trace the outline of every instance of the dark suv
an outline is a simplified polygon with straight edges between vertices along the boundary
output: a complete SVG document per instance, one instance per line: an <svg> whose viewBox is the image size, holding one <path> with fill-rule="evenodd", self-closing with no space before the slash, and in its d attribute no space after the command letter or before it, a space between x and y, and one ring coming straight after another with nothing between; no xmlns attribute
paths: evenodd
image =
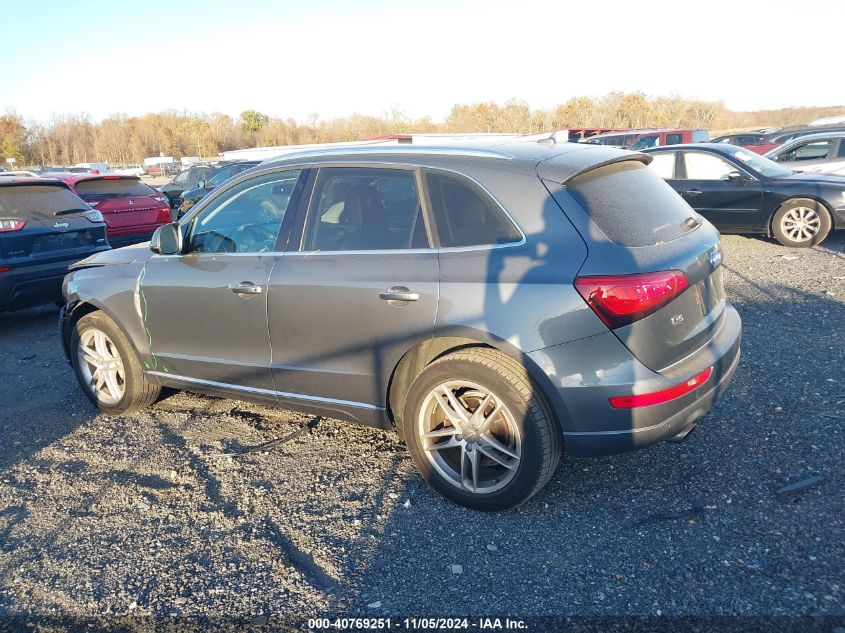
<svg viewBox="0 0 845 633"><path fill-rule="evenodd" d="M647 155L588 145L519 143L487 148L346 148L287 156L235 177L200 201L180 222L159 228L148 249L138 246L82 261L66 279L62 337L82 389L101 410L114 416L151 405L164 386L258 401L398 429L422 475L451 500L482 510L504 509L526 500L549 480L562 454L593 455L629 450L688 433L728 385L739 361L740 318L724 297L719 234L649 168Z"/></svg>
<svg viewBox="0 0 845 633"><path fill-rule="evenodd" d="M182 171L169 182L160 187L160 191L166 195L171 208L177 208L180 202L180 196L184 191L197 187L199 182L206 179L213 169L210 165L194 165Z"/></svg>
<svg viewBox="0 0 845 633"><path fill-rule="evenodd" d="M41 179L13 180L1 179L0 184L0 311L15 310L62 300L61 285L69 265L92 254L109 248L106 235L106 226L101 215L80 199L62 181Z"/></svg>
<svg viewBox="0 0 845 633"><path fill-rule="evenodd" d="M195 188L186 190L181 194L178 209L177 217L181 217L195 204L216 187L224 183L230 178L259 164L260 161L255 160L253 161L241 161L228 163L224 164L211 172L205 180L200 180Z"/></svg>

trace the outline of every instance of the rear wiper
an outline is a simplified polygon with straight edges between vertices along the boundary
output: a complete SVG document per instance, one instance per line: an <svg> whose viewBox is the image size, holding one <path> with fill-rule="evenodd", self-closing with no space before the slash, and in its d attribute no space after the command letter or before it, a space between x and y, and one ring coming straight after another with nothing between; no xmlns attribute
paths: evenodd
<svg viewBox="0 0 845 633"><path fill-rule="evenodd" d="M53 215L56 216L71 215L69 214L84 213L89 211L92 209L86 208L71 208L73 209L68 209L54 212Z"/></svg>
<svg viewBox="0 0 845 633"><path fill-rule="evenodd" d="M689 216L681 225L688 230L691 230L701 224L699 220L692 216Z"/></svg>

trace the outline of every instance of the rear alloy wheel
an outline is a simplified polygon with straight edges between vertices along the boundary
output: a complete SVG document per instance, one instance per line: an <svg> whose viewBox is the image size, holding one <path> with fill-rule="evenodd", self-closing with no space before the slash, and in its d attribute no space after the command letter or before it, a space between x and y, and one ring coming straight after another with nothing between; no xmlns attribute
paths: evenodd
<svg viewBox="0 0 845 633"><path fill-rule="evenodd" d="M430 391L419 411L417 429L426 458L443 479L460 489L473 493L485 493L494 492L506 486L516 474L521 456L521 435L512 415L500 397L487 388L467 380L457 380L440 384Z"/></svg>
<svg viewBox="0 0 845 633"><path fill-rule="evenodd" d="M810 199L790 200L782 206L774 216L772 224L773 234L782 245L792 247L810 247L821 243L827 236L831 228L831 219L827 210L822 204Z"/></svg>
<svg viewBox="0 0 845 633"><path fill-rule="evenodd" d="M134 350L126 336L115 322L102 312L96 311L84 316L77 321L71 335L71 361L79 383L89 400L103 413L114 415L133 412L146 407L156 401L161 388L148 380Z"/></svg>
<svg viewBox="0 0 845 633"><path fill-rule="evenodd" d="M560 432L544 398L520 364L502 353L486 348L471 348L451 353L433 362L420 373L409 389L403 417L404 434L413 459L422 476L435 488L453 501L474 509L489 511L508 509L522 503L543 487L553 473L560 457L562 445Z"/></svg>

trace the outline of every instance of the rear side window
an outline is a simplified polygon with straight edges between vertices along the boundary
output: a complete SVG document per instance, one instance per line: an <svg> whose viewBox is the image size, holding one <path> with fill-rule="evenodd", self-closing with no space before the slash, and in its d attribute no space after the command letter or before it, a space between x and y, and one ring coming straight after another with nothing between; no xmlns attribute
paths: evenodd
<svg viewBox="0 0 845 633"><path fill-rule="evenodd" d="M649 164L649 168L662 178L667 179L671 179L674 177L676 156L677 152L664 152L666 153L654 154L652 162Z"/></svg>
<svg viewBox="0 0 845 633"><path fill-rule="evenodd" d="M839 147L837 157L841 158L845 158L845 139L839 141Z"/></svg>
<svg viewBox="0 0 845 633"><path fill-rule="evenodd" d="M718 180L725 179L732 172L737 171L736 167L724 160L711 154L696 152L683 152L686 177L687 180Z"/></svg>
<svg viewBox="0 0 845 633"><path fill-rule="evenodd" d="M158 193L150 187L139 180L134 178L120 178L118 179L99 179L79 181L74 185L78 193L83 196L102 197L150 196Z"/></svg>
<svg viewBox="0 0 845 633"><path fill-rule="evenodd" d="M682 141L682 134L677 133L673 134L666 134L666 145L680 144Z"/></svg>
<svg viewBox="0 0 845 633"><path fill-rule="evenodd" d="M460 247L502 244L518 242L522 239L522 235L494 202L476 186L462 178L436 173L426 173L426 183L439 239L441 247Z"/></svg>
<svg viewBox="0 0 845 633"><path fill-rule="evenodd" d="M692 142L705 142L709 140L709 135L707 131L701 130L696 130L692 132Z"/></svg>
<svg viewBox="0 0 845 633"><path fill-rule="evenodd" d="M687 221L694 213L678 194L655 173L639 161L624 161L592 170L571 180L567 187L568 191L588 216L611 241L626 247L639 247L652 246L676 239L700 225Z"/></svg>
<svg viewBox="0 0 845 633"><path fill-rule="evenodd" d="M325 168L320 170L312 200L303 246L305 251L358 251L427 248L429 245L413 171L396 169L362 168Z"/></svg>
<svg viewBox="0 0 845 633"><path fill-rule="evenodd" d="M21 186L8 186L0 187L0 218L11 218L24 220L37 221L51 220L59 213L75 209L79 209L81 213L90 208L68 189L60 186L23 185Z"/></svg>

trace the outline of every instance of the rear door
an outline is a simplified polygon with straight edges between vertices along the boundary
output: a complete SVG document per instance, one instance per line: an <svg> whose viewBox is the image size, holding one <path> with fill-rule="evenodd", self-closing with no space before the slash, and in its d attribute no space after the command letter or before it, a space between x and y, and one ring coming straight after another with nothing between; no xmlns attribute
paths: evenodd
<svg viewBox="0 0 845 633"><path fill-rule="evenodd" d="M13 269L84 257L93 251L107 247L104 225L91 214L90 208L62 184L17 183L13 185L0 185L0 254Z"/></svg>
<svg viewBox="0 0 845 633"><path fill-rule="evenodd" d="M359 411L362 419L384 409L389 375L404 353L418 342L432 336L438 300L438 256L429 243L427 224L421 203L419 177L414 169L363 167L326 167L319 170L303 225L302 236L279 261L271 276L268 308L274 382L284 398L341 407L345 411Z"/></svg>
<svg viewBox="0 0 845 633"><path fill-rule="evenodd" d="M680 161L676 166L675 178L667 182L682 195L685 201L720 230L729 231L758 230L766 226L769 217L762 212L762 184L746 171L733 163L712 153L693 151L682 151L680 155ZM742 175L740 179L731 179L729 175L738 173Z"/></svg>
<svg viewBox="0 0 845 633"><path fill-rule="evenodd" d="M291 217L286 212L298 195L299 170L286 170L256 177L239 183L222 193L186 224L188 243L182 255L152 255L141 276L141 294L145 310L145 327L149 334L154 373L193 384L232 389L273 396L273 382L270 369L271 353L267 326L268 280L278 257L277 239L287 232Z"/></svg>

